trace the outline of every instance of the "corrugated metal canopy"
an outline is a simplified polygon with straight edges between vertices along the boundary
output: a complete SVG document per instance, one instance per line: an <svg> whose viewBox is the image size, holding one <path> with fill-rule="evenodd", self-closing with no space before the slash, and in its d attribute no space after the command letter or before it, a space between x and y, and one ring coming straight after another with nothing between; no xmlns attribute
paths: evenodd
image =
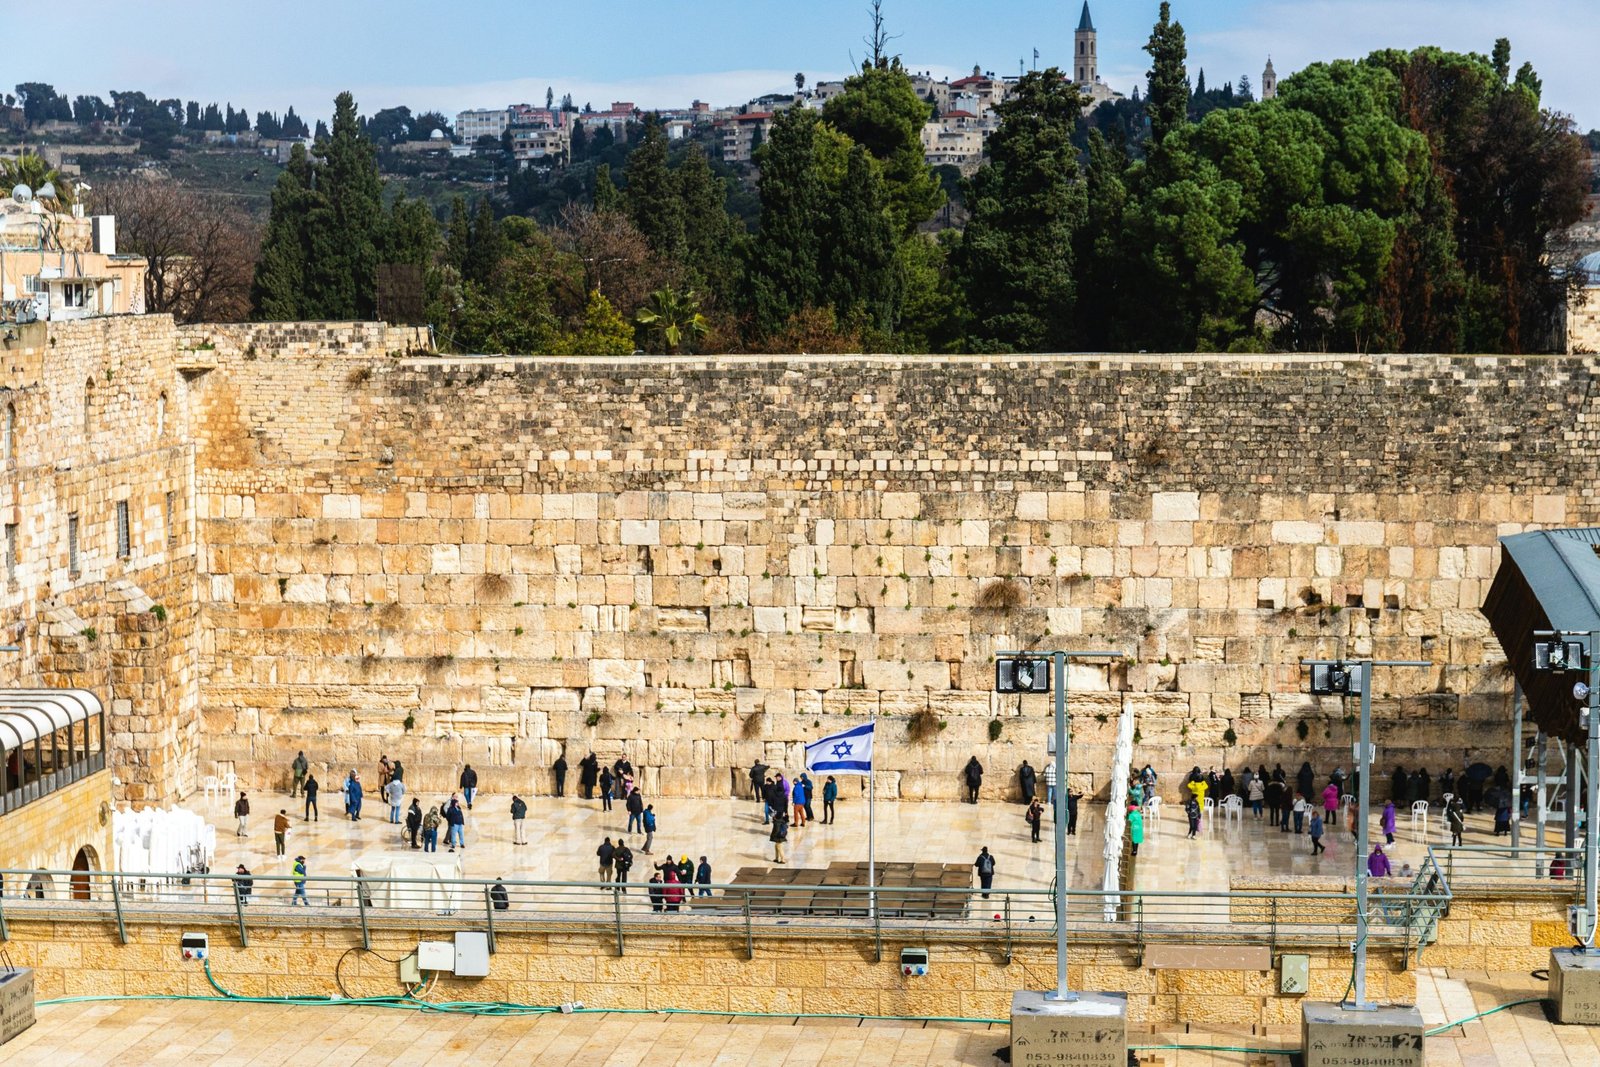
<svg viewBox="0 0 1600 1067"><path fill-rule="evenodd" d="M1534 632L1542 630L1600 632L1600 528L1572 528L1534 531L1500 538L1504 555L1481 610L1507 656L1512 673L1521 686L1528 705L1528 716L1547 733L1576 743L1586 738L1579 726L1577 704L1571 693L1572 677L1538 672L1533 669Z"/></svg>
<svg viewBox="0 0 1600 1067"><path fill-rule="evenodd" d="M0 689L0 748L10 751L73 723L100 715L103 709L100 700L90 691L78 689Z"/></svg>

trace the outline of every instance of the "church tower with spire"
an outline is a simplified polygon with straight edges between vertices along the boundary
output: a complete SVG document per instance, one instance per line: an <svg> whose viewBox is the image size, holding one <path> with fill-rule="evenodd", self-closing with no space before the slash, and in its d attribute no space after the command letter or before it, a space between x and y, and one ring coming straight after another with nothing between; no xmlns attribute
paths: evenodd
<svg viewBox="0 0 1600 1067"><path fill-rule="evenodd" d="M1091 18L1088 4L1086 0L1083 5L1079 23L1075 32L1074 53L1075 83L1085 87L1094 85L1097 79L1096 32Z"/></svg>
<svg viewBox="0 0 1600 1067"><path fill-rule="evenodd" d="M1277 94L1277 78L1269 55L1262 75L1261 86L1261 99L1265 101L1275 98Z"/></svg>

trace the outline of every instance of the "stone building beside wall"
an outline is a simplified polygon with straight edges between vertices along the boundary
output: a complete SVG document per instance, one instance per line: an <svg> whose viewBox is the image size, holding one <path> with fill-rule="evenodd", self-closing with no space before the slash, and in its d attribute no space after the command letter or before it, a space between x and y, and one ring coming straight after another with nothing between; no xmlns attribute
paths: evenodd
<svg viewBox="0 0 1600 1067"><path fill-rule="evenodd" d="M1600 365L1588 359L1303 356L757 357L632 359L449 358L426 355L426 333L358 323L180 327L151 317L38 327L0 348L19 428L4 500L20 546L0 618L24 651L0 662L5 678L93 688L111 711L121 795L136 800L183 796L200 775L233 768L248 788L285 787L292 755L303 748L321 777L389 755L403 759L413 788L446 789L469 759L488 790L543 790L555 755L630 756L648 793L724 796L754 760L797 768L803 741L878 715L882 790L905 798L953 798L970 754L986 765L985 793L1010 795L1017 764L1044 759L1049 702L992 693L994 651L1066 643L1127 650L1127 663L1072 668L1073 762L1083 786L1104 788L1118 715L1136 716L1137 760L1174 776L1190 767L1312 761L1320 774L1349 761L1350 718L1336 702L1306 696L1297 660L1310 655L1429 659L1436 668L1378 675L1379 764L1428 767L1508 761L1509 681L1478 608L1498 558L1496 537L1534 525L1596 522L1591 385ZM79 567L68 564L70 517L78 515ZM118 543L123 502L130 520L128 552Z"/></svg>

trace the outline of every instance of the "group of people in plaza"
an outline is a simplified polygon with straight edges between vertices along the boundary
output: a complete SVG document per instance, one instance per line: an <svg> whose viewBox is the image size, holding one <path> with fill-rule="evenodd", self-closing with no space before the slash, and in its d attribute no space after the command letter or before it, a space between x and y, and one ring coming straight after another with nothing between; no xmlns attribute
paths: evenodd
<svg viewBox="0 0 1600 1067"><path fill-rule="evenodd" d="M767 838L773 845L775 863L787 864L787 845L791 828L800 828L816 820L814 804L819 799L816 785L804 770L791 781L786 779L782 771L777 771L758 760L750 768L748 774L752 798L760 803L762 810L762 825L769 827ZM822 825L834 823L839 790L836 778L829 775L821 787L820 798L823 809Z"/></svg>

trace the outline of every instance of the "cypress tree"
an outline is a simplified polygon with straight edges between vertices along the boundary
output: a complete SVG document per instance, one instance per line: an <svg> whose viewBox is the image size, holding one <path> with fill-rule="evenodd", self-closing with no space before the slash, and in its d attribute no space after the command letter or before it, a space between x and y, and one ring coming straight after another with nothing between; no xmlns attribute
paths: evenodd
<svg viewBox="0 0 1600 1067"><path fill-rule="evenodd" d="M322 203L311 214L312 255L308 280L309 311L314 317L334 319L370 319L375 312L377 243L384 220L381 180L378 175L375 146L362 134L353 96L347 90L336 98L333 124L329 137L314 150L321 160L318 185Z"/></svg>
<svg viewBox="0 0 1600 1067"><path fill-rule="evenodd" d="M669 168L667 138L657 116L653 114L646 118L642 140L628 157L625 169L626 185L624 200L626 213L656 253L674 262L682 262L686 246L684 206L678 182Z"/></svg>
<svg viewBox="0 0 1600 1067"><path fill-rule="evenodd" d="M1168 133L1186 123L1189 91L1187 82L1185 33L1181 24L1170 20L1170 2L1163 0L1160 6L1158 20L1144 49L1152 58L1152 66L1148 73L1148 90L1146 110L1150 120L1152 142L1158 146Z"/></svg>
<svg viewBox="0 0 1600 1067"><path fill-rule="evenodd" d="M257 319L273 321L295 320L306 316L306 282L309 253L308 222L315 199L313 167L302 145L295 145L286 168L276 182L271 197L271 210L252 284L252 301Z"/></svg>

